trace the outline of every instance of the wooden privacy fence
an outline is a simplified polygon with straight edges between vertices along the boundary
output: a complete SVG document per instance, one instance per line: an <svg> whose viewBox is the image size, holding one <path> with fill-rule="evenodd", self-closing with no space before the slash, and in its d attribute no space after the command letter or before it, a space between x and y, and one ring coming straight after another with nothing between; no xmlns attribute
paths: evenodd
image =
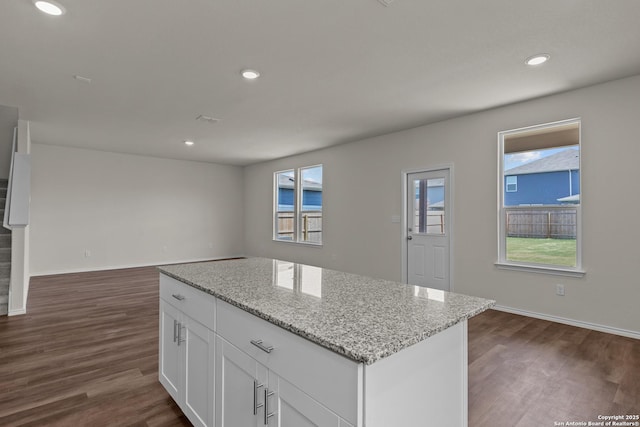
<svg viewBox="0 0 640 427"><path fill-rule="evenodd" d="M576 210L507 210L506 215L507 237L547 238L566 239L575 239L577 227L577 215Z"/></svg>
<svg viewBox="0 0 640 427"><path fill-rule="evenodd" d="M322 239L322 211L305 211L301 213L301 221L300 225L301 229L301 241L312 243L321 243ZM277 212L277 238L283 240L288 240L295 241L294 228L294 220L295 216L293 212Z"/></svg>

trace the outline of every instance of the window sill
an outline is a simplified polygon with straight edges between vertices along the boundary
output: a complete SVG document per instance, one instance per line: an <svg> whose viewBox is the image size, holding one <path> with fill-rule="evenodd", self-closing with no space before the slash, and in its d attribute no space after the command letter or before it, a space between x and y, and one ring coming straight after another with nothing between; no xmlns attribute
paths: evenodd
<svg viewBox="0 0 640 427"><path fill-rule="evenodd" d="M286 240L272 239L273 242L284 243L286 244L299 245L305 246L312 247L322 248L323 244L321 243L301 242L294 241L290 240Z"/></svg>
<svg viewBox="0 0 640 427"><path fill-rule="evenodd" d="M555 275L569 277L576 277L581 278L586 274L586 270L571 268L553 267L539 266L502 262L496 262L495 266L499 269L521 271L544 274Z"/></svg>

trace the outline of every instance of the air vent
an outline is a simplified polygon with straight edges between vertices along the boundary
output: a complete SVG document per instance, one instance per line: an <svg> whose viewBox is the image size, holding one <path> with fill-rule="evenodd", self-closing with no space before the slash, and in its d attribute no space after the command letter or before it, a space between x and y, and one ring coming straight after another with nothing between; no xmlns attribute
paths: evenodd
<svg viewBox="0 0 640 427"><path fill-rule="evenodd" d="M220 120L219 119L209 116L204 115L200 115L196 117L196 120L211 123L216 123Z"/></svg>

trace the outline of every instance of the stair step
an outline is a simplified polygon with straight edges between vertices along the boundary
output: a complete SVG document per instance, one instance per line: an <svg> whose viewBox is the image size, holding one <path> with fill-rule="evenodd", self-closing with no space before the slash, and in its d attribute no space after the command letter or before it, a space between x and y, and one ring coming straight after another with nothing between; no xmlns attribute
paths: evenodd
<svg viewBox="0 0 640 427"><path fill-rule="evenodd" d="M1 220L0 222L0 234L11 234L11 230L9 229L7 229L1 225Z"/></svg>
<svg viewBox="0 0 640 427"><path fill-rule="evenodd" d="M7 315L8 313L8 304L4 303L6 304L0 304L0 315Z"/></svg>
<svg viewBox="0 0 640 427"><path fill-rule="evenodd" d="M11 267L11 262L0 262L0 277L6 278L4 277L10 277Z"/></svg>
<svg viewBox="0 0 640 427"><path fill-rule="evenodd" d="M0 248L0 262L10 262L11 260L11 248Z"/></svg>

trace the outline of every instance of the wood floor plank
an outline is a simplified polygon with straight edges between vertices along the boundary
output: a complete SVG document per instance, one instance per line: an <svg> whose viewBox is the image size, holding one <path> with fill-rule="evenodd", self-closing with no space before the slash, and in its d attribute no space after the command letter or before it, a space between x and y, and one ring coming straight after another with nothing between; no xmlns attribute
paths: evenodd
<svg viewBox="0 0 640 427"><path fill-rule="evenodd" d="M190 426L189 422L158 381L158 273L154 267L36 277L31 280L27 316L0 317L0 426L102 426L159 427ZM599 414L634 415L640 413L640 341L536 319L490 310L469 320L469 427L552 427L556 421L596 421Z"/></svg>
<svg viewBox="0 0 640 427"><path fill-rule="evenodd" d="M0 318L0 426L106 426L147 425L186 426L190 424L158 382L158 272L154 267L39 277L31 279L27 315Z"/></svg>
<svg viewBox="0 0 640 427"><path fill-rule="evenodd" d="M555 426L557 422L598 422L598 415L640 415L640 365L636 362L640 356L640 341L614 335L496 311L490 310L469 320L469 427L538 427ZM495 335L507 337L507 341L496 340Z"/></svg>

